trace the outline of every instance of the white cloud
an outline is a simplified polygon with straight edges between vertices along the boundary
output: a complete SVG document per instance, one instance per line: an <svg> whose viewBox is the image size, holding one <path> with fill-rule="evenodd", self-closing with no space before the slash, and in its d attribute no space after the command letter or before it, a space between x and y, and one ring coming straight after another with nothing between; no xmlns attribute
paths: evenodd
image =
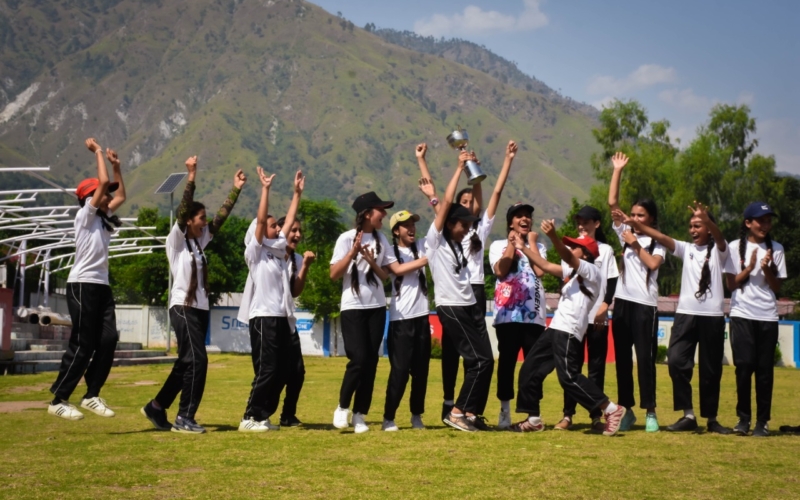
<svg viewBox="0 0 800 500"><path fill-rule="evenodd" d="M713 99L695 94L691 88L681 90L675 89L668 89L659 93L658 97L660 101L684 112L705 113L715 104L719 102L717 99Z"/></svg>
<svg viewBox="0 0 800 500"><path fill-rule="evenodd" d="M756 136L759 141L759 146L756 151L765 156L774 155L776 159L776 170L780 172L788 172L793 174L800 175L800 125L788 119L766 119L757 121L757 131Z"/></svg>
<svg viewBox="0 0 800 500"><path fill-rule="evenodd" d="M417 20L414 24L414 31L423 36L432 36L436 37L447 36L484 35L492 33L516 31L532 31L547 25L549 21L547 17L540 9L541 0L523 0L524 7L522 13L517 15L505 14L494 10L486 11L477 6L471 5L464 8L463 12L449 15L445 14L434 14L429 18Z"/></svg>
<svg viewBox="0 0 800 500"><path fill-rule="evenodd" d="M736 102L738 104L742 104L752 106L755 101L755 96L753 92L742 91L739 95Z"/></svg>
<svg viewBox="0 0 800 500"><path fill-rule="evenodd" d="M612 76L604 75L597 75L592 77L587 86L587 93L594 95L609 95L620 96L627 93L648 88L659 84L668 83L675 81L677 77L677 73L675 69L670 67L665 67L655 64L646 64L640 66L628 75L619 79Z"/></svg>

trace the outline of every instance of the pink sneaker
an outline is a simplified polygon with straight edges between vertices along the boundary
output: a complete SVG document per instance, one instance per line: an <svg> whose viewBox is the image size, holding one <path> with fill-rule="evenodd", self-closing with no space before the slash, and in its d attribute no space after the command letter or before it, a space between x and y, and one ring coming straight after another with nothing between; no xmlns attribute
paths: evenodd
<svg viewBox="0 0 800 500"><path fill-rule="evenodd" d="M621 422L627 411L625 407L619 405L615 411L605 415L606 421L605 427L602 435L608 436L612 436L616 434L620 427Z"/></svg>

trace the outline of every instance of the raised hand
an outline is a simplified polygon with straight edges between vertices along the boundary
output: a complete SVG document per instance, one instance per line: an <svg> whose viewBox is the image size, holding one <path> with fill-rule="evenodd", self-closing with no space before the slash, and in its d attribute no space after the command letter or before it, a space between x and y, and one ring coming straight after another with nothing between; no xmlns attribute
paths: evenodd
<svg viewBox="0 0 800 500"><path fill-rule="evenodd" d="M622 170L628 163L629 159L625 154L621 152L616 152L611 158L612 164L614 169Z"/></svg>
<svg viewBox="0 0 800 500"><path fill-rule="evenodd" d="M116 152L112 149L108 148L106 151L106 156L107 158L114 168L118 168L120 165L120 161Z"/></svg>
<svg viewBox="0 0 800 500"><path fill-rule="evenodd" d="M247 178L242 169L238 169L236 173L234 179L234 186L239 189L243 187L247 180Z"/></svg>
<svg viewBox="0 0 800 500"><path fill-rule="evenodd" d="M427 151L427 144L425 143L421 143L417 145L415 150L415 154L418 159L424 159Z"/></svg>
<svg viewBox="0 0 800 500"><path fill-rule="evenodd" d="M268 177L262 167L258 166L257 171L261 185L268 190L270 189L273 180L276 175L275 173Z"/></svg>
<svg viewBox="0 0 800 500"><path fill-rule="evenodd" d="M548 237L552 239L557 237L556 228L554 219L548 220L542 220L542 221L540 226L542 230Z"/></svg>
<svg viewBox="0 0 800 500"><path fill-rule="evenodd" d="M93 153L97 152L97 151L101 150L101 148L94 138L90 138L86 139L85 144L89 150Z"/></svg>
<svg viewBox="0 0 800 500"><path fill-rule="evenodd" d="M693 217L700 219L702 222L706 223L710 220L708 214L708 207L699 202L693 201L693 206L689 204L688 209L693 213Z"/></svg>
<svg viewBox="0 0 800 500"><path fill-rule="evenodd" d="M303 255L303 259L304 265L309 265L315 261L316 257L315 253L311 251L305 251Z"/></svg>
<svg viewBox="0 0 800 500"><path fill-rule="evenodd" d="M517 144L512 140L508 143L506 150L506 157L513 159L515 156L517 152L518 148Z"/></svg>
<svg viewBox="0 0 800 500"><path fill-rule="evenodd" d="M189 173L192 174L196 173L197 167L197 155L190 157L185 161L185 165Z"/></svg>
<svg viewBox="0 0 800 500"><path fill-rule="evenodd" d="M474 153L469 152L465 151L461 151L459 154L458 161L458 166L460 169L464 169L467 161L472 160L473 160Z"/></svg>
<svg viewBox="0 0 800 500"><path fill-rule="evenodd" d="M294 183L294 191L299 194L303 192L304 188L305 177L299 169L295 174Z"/></svg>
<svg viewBox="0 0 800 500"><path fill-rule="evenodd" d="M623 224L635 228L639 225L638 221L630 217L622 211L618 209L614 209L612 212L612 218L614 222L618 225Z"/></svg>
<svg viewBox="0 0 800 500"><path fill-rule="evenodd" d="M433 183L430 179L424 178L420 178L418 182L419 188L422 193L429 199L433 198L435 195L435 187Z"/></svg>

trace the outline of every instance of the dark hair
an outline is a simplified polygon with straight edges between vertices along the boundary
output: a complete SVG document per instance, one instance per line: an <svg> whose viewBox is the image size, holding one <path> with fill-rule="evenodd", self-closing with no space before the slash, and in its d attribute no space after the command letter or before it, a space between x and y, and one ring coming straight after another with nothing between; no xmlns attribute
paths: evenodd
<svg viewBox="0 0 800 500"><path fill-rule="evenodd" d="M353 259L353 263L351 269L351 288L356 295L360 296L360 285L358 275L357 262L358 254ZM373 210L372 208L367 208L357 214L355 222L356 228L356 234L362 231L363 224L366 218L366 214ZM375 276L374 270L370 267L366 274L366 280L369 285L378 286L378 282ZM373 228L372 235L376 243L376 257L383 250L380 242L378 231Z"/></svg>
<svg viewBox="0 0 800 500"><path fill-rule="evenodd" d="M298 270L294 256L295 255L295 251L287 246L287 255L289 256L290 276L290 287L293 291L297 275ZM282 216L284 217L279 218L277 222L278 226L282 228L285 223L286 216ZM299 219L295 219L294 223L299 224L301 223Z"/></svg>
<svg viewBox="0 0 800 500"><path fill-rule="evenodd" d="M428 296L427 281L423 267L418 270L419 286L424 296ZM402 258L399 252L398 241L394 231L397 225L392 230L392 242L395 256L400 264L403 262ZM396 295L399 299L402 284L405 276L396 276L394 284ZM415 241L414 244L409 247L411 249L414 259L415 260L419 259L418 250Z"/></svg>
<svg viewBox="0 0 800 500"><path fill-rule="evenodd" d="M590 299L593 299L593 294L585 287L582 275L577 277L580 291L586 296ZM586 261L590 263L590 264L594 264L595 258L593 254L582 247L583 254L586 256ZM569 276L568 280L574 278L578 271L576 267Z"/></svg>
<svg viewBox="0 0 800 500"><path fill-rule="evenodd" d="M186 237L185 241L190 257L191 274L189 287L186 293L186 297L183 305L190 308L196 300L196 293L198 285L197 272L197 266L188 237ZM196 248L200 255L203 266L202 270L206 296L208 296L208 267L206 258L202 248L196 238L193 238ZM200 212L206 208L202 203L193 201L190 207L187 220L196 217Z"/></svg>
<svg viewBox="0 0 800 500"><path fill-rule="evenodd" d="M461 203L461 199L464 194L472 194L473 192L472 188L464 188L457 193L455 198L454 203L459 204Z"/></svg>
<svg viewBox="0 0 800 500"><path fill-rule="evenodd" d="M710 259L715 245L715 241L712 236L707 245L707 251L700 277L698 290L695 294L695 298L699 299L707 294L710 288L711 284ZM712 222L716 223L716 219L712 214L708 213L707 215Z"/></svg>
<svg viewBox="0 0 800 500"><path fill-rule="evenodd" d="M120 219L117 215L113 215L109 216L106 212L102 210L98 210L97 215L101 218L101 222L104 229L110 232L114 232L114 227L119 227L122 225L122 221ZM91 197L95 193L93 191L83 198L79 199L79 207L85 207L86 199Z"/></svg>
<svg viewBox="0 0 800 500"><path fill-rule="evenodd" d="M645 210L652 219L651 227L658 228L658 209L656 203L651 199L645 198L636 201L632 206L639 206L645 209ZM622 249L622 257L619 268L620 275L622 278L623 283L625 283L625 267L624 254L629 245L625 243ZM652 237L650 244L646 250L648 254L652 254L656 245L656 240ZM645 285L648 286L652 270L648 268L647 271L645 281Z"/></svg>
<svg viewBox="0 0 800 500"><path fill-rule="evenodd" d="M462 268L466 267L468 264L467 260L463 252L463 248L459 243L458 247L462 250L460 252L457 251L455 246L451 238L450 230L447 223L445 223L443 229L442 234L445 240L453 253L454 257L456 261L456 265L454 268L454 273L459 274ZM459 260L459 252L462 258Z"/></svg>
<svg viewBox="0 0 800 500"><path fill-rule="evenodd" d="M746 267L746 250L749 233L749 229L746 224L746 221L752 221L752 219L744 219L741 225L740 230L739 250L740 266L743 271ZM773 242L768 232L765 237L765 242L766 246L769 251L773 250ZM775 262L771 260L770 267L773 272L777 274L778 270ZM749 274L741 283L740 288L742 288L749 280Z"/></svg>

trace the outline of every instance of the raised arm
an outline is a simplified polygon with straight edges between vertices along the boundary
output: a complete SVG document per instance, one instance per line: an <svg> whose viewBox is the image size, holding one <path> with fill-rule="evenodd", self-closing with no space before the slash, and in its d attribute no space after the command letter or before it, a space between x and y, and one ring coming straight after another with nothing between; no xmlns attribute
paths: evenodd
<svg viewBox="0 0 800 500"><path fill-rule="evenodd" d="M189 218L190 209L193 202L193 197L195 190L195 181L197 165L197 156L192 156L186 160L185 165L188 172L187 182L184 191L177 213L177 223L180 229L184 231Z"/></svg>
<svg viewBox="0 0 800 500"><path fill-rule="evenodd" d="M628 161L628 157L622 152L617 152L611 158L613 167L613 171L609 189L608 204L612 211L620 209L619 202L619 195L622 172Z"/></svg>
<svg viewBox="0 0 800 500"><path fill-rule="evenodd" d="M231 212L243 187L247 180L245 175L240 168L236 173L234 179L234 185L231 191L221 207L217 212L211 223L209 223L209 232L214 235L219 231Z"/></svg>
<svg viewBox="0 0 800 500"><path fill-rule="evenodd" d="M650 237L667 248L672 253L675 248L675 243L673 239L663 234L651 227L639 223L635 220L629 217L619 210L614 210L613 217L621 223L637 229L643 234ZM626 243L637 255L638 257L647 268L653 271L657 270L663 262L662 256L652 255L644 250L631 230L626 230L621 234Z"/></svg>
<svg viewBox="0 0 800 500"><path fill-rule="evenodd" d="M421 143L416 146L415 153L421 173L421 177L419 180L419 189L426 197L433 208L435 213L438 213L440 206L436 197L435 187L427 165L426 157L427 147L427 143Z"/></svg>
<svg viewBox="0 0 800 500"><path fill-rule="evenodd" d="M103 155L102 149L94 138L88 138L85 142L88 149L93 153L94 153L97 161L97 170L99 183L92 197L98 205L107 193L110 182L107 169Z"/></svg>
<svg viewBox="0 0 800 500"><path fill-rule="evenodd" d="M572 252L563 242L558 236L557 234L554 220L543 220L541 224L541 228L549 238L553 244L559 256L567 265L573 269L577 269L580 264L580 259L572 253Z"/></svg>
<svg viewBox="0 0 800 500"><path fill-rule="evenodd" d="M303 256L302 266L296 277L292 291L293 298L299 297L304 289L308 273L309 268L316 258L314 252L310 251L306 251Z"/></svg>
<svg viewBox="0 0 800 500"><path fill-rule="evenodd" d="M675 240L652 227L641 223L634 219L617 210L616 218L621 218L622 223L640 232L640 233L650 237L663 246L672 253L675 249Z"/></svg>
<svg viewBox="0 0 800 500"><path fill-rule="evenodd" d="M518 149L517 144L513 141L509 141L506 148L505 159L487 207L487 215L489 219L494 217L499 204L503 189L508 177L510 169ZM473 200L475 197L473 189Z"/></svg>
<svg viewBox="0 0 800 500"><path fill-rule="evenodd" d="M262 168L258 165L257 171L262 188L259 206L257 213L255 235L254 237L260 246L266 228L268 216L268 201L271 184L275 176L275 173L268 177Z"/></svg>
<svg viewBox="0 0 800 500"><path fill-rule="evenodd" d="M562 266L548 261L540 255L537 248L530 248L524 245L522 238L517 234L513 237L515 248L521 251L528 259L530 264L536 266L543 271L556 277L561 278L563 274Z"/></svg>
<svg viewBox="0 0 800 500"><path fill-rule="evenodd" d="M480 182L472 186L472 200L471 205L469 208L472 214L476 216L480 214L483 205L482 182ZM470 159L474 161L479 164L480 163L472 150ZM457 204L460 200L456 200Z"/></svg>
<svg viewBox="0 0 800 500"><path fill-rule="evenodd" d="M458 185L459 177L463 171L467 160L471 158L471 154L467 152L463 152L459 155L459 159L457 167L447 187L443 198L439 204L440 208L436 215L434 222L437 231L442 232L449 210L453 203L453 199Z"/></svg>
<svg viewBox="0 0 800 500"><path fill-rule="evenodd" d="M295 175L294 182L294 194L281 231L284 235L288 235L296 219L296 215L300 200L304 187L305 178L300 170L298 170Z"/></svg>
<svg viewBox="0 0 800 500"><path fill-rule="evenodd" d="M116 212L119 207L126 201L126 193L121 170L121 164L117 154L114 150L107 148L106 153L107 159L111 162L114 173L114 180L120 185L115 192L113 200L109 204L109 210L112 212Z"/></svg>
<svg viewBox="0 0 800 500"><path fill-rule="evenodd" d="M727 248L727 243L721 231L715 222L711 220L708 214L708 207L694 200L694 206L688 206L689 210L693 212L693 217L699 218L709 230L715 242L719 252L725 252Z"/></svg>

